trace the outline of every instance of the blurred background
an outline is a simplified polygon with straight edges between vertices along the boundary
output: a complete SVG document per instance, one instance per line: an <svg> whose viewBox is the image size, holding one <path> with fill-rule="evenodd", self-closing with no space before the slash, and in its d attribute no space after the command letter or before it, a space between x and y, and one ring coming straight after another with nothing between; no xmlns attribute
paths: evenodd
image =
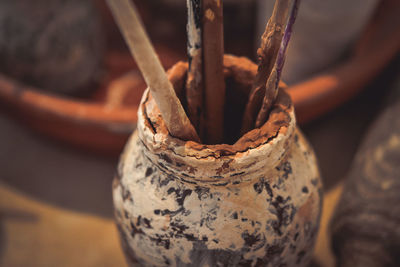
<svg viewBox="0 0 400 267"><path fill-rule="evenodd" d="M103 0L35 0L0 0L0 266L126 266L113 221L111 185L120 153L126 140L135 128L136 112L145 84ZM299 124L316 151L325 187L324 211L313 265L318 266L334 266L335 258L331 250L329 222L355 155L364 137L379 114L400 98L400 18L400 6L397 0L302 0L284 68L283 80L289 85L288 91L294 101ZM135 0L146 28L165 68L169 68L179 60L186 60L186 0ZM248 57L256 62L256 50L275 1L271 0L224 0L225 53Z"/></svg>

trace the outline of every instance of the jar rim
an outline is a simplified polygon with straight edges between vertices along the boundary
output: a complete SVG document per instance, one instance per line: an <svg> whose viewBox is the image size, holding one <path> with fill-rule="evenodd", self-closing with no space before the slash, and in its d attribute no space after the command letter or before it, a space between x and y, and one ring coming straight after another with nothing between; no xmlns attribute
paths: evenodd
<svg viewBox="0 0 400 267"><path fill-rule="evenodd" d="M185 141L170 135L158 108L148 89L144 93L138 112L138 132L140 140L144 144L146 156L156 165L186 180L201 178L202 182L223 181L230 177L240 176L241 173L262 168L268 168L276 166L285 156L292 135L295 131L296 127L293 104L289 96L284 90L280 89L267 121L262 127L254 129L245 134L234 144L222 144L212 145L202 144L192 141ZM241 79L248 76L251 84L258 67L248 59L231 56L224 56L224 66L228 74ZM178 62L169 72L169 78L175 86L184 79L187 69L187 65ZM183 171L180 166L186 166Z"/></svg>
<svg viewBox="0 0 400 267"><path fill-rule="evenodd" d="M140 106L141 115L145 120L145 126L155 134L159 134L164 135L165 141L173 143L177 145L184 146L188 149L198 151L205 150L209 152L210 156L218 157L231 156L244 151L264 145L280 134L285 134L288 128L295 124L294 109L290 96L282 89L286 86L282 83L276 100L272 107L269 118L261 127L251 130L243 135L233 144L204 144L193 141L185 141L170 135L155 103L148 104L154 101L148 89L144 94ZM248 59L243 57L237 57L230 55L225 55L224 60L225 76L243 77L244 76L255 76L257 67L255 64ZM187 68L187 63L179 62L169 70L169 78L176 89L178 81L185 78ZM152 112L148 109L154 109Z"/></svg>

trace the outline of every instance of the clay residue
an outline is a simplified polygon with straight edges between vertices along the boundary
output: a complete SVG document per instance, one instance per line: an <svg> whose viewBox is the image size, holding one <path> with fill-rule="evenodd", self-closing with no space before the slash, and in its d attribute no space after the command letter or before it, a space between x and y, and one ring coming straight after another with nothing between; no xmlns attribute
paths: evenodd
<svg viewBox="0 0 400 267"><path fill-rule="evenodd" d="M184 62L178 62L167 71L168 78L173 85L176 93L181 102L183 102L182 104L184 107L186 103L183 103L186 101L181 101L185 99L185 82L187 77L188 63Z"/></svg>
<svg viewBox="0 0 400 267"><path fill-rule="evenodd" d="M218 158L222 156L230 156L260 146L269 142L280 134L285 134L292 121L293 106L290 97L281 87L276 100L272 108L268 119L264 125L260 128L253 129L241 137L233 144L222 144L212 145L202 144L191 141L184 141L169 135L168 131L159 111L152 98L150 92L147 98L143 103L142 109L147 122L150 122L151 126L156 132L165 135L165 143L163 147L167 148L171 146L184 146L186 149L200 151L208 150L211 156ZM231 78L240 85L239 88L248 94L250 92L252 83L258 67L248 59L231 56L225 56L224 61L224 73L226 78ZM187 64L180 62L169 71L169 78L178 94L183 91L187 69ZM229 94L229 88L227 88L227 94Z"/></svg>

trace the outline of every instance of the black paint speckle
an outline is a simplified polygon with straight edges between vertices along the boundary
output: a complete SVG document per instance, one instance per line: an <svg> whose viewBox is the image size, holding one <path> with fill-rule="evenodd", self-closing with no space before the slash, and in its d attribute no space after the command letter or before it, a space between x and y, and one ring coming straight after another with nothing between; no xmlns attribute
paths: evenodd
<svg viewBox="0 0 400 267"><path fill-rule="evenodd" d="M168 155L164 154L161 154L160 157L161 158L165 161L170 164L172 164L172 160L170 159Z"/></svg>
<svg viewBox="0 0 400 267"><path fill-rule="evenodd" d="M143 218L143 222L146 228L147 228L151 229L152 227L149 219L145 218Z"/></svg>
<svg viewBox="0 0 400 267"><path fill-rule="evenodd" d="M153 169L150 167L149 166L146 170L145 176L147 177L151 175L153 173Z"/></svg>
<svg viewBox="0 0 400 267"><path fill-rule="evenodd" d="M310 192L309 191L307 187L305 185L302 189L302 192L306 194Z"/></svg>
<svg viewBox="0 0 400 267"><path fill-rule="evenodd" d="M133 199L130 191L125 189L125 187L123 186L121 186L122 190L121 191L123 201L130 200L132 203L133 201Z"/></svg>
<svg viewBox="0 0 400 267"><path fill-rule="evenodd" d="M156 238L152 237L148 237L151 238L149 239L156 243L157 246L161 246L168 250L170 247L170 240L168 238L164 238L160 237L157 233Z"/></svg>
<svg viewBox="0 0 400 267"><path fill-rule="evenodd" d="M224 182L220 183L216 183L212 184L214 186L218 186L219 187L228 185L228 182Z"/></svg>
<svg viewBox="0 0 400 267"><path fill-rule="evenodd" d="M176 191L177 190L173 187L169 188L167 191L168 195L169 195Z"/></svg>
<svg viewBox="0 0 400 267"><path fill-rule="evenodd" d="M184 234L184 237L189 241L195 241L198 239L196 238L195 238L193 234Z"/></svg>
<svg viewBox="0 0 400 267"><path fill-rule="evenodd" d="M201 200L208 197L210 189L211 188L196 186L195 188L195 192L198 196L198 199Z"/></svg>
<svg viewBox="0 0 400 267"><path fill-rule="evenodd" d="M192 191L191 189L185 189L180 197L177 197L176 200L179 206L183 206L184 201L186 197L191 195ZM178 196L178 193L177 194Z"/></svg>
<svg viewBox="0 0 400 267"><path fill-rule="evenodd" d="M245 172L238 172L240 173L235 173L229 176L232 177L233 177L245 174Z"/></svg>
<svg viewBox="0 0 400 267"><path fill-rule="evenodd" d="M172 175L168 175L166 178L160 181L159 186L162 187L167 185L174 180L174 177Z"/></svg>
<svg viewBox="0 0 400 267"><path fill-rule="evenodd" d="M179 234L183 234L183 232L189 228L190 227L188 227L182 223L179 223L174 221L170 223L170 226L175 233Z"/></svg>
<svg viewBox="0 0 400 267"><path fill-rule="evenodd" d="M252 234L250 234L247 230L241 234L242 237L245 242L245 246L249 249L253 250L253 251L257 250L261 248L266 245L266 240L265 236L260 233L256 232Z"/></svg>
<svg viewBox="0 0 400 267"><path fill-rule="evenodd" d="M254 184L253 187L255 191L256 192L258 193L256 194L261 194L262 190L263 192L263 188L264 186L263 181L261 181L259 182Z"/></svg>
<svg viewBox="0 0 400 267"><path fill-rule="evenodd" d="M318 178L314 178L316 179L312 179L311 182L313 186L317 186L318 184Z"/></svg>
<svg viewBox="0 0 400 267"><path fill-rule="evenodd" d="M271 199L273 196L273 192L271 187L269 183L267 181L266 183L265 181L264 186L267 192Z"/></svg>
<svg viewBox="0 0 400 267"><path fill-rule="evenodd" d="M135 226L134 223L131 222L130 224L131 228L131 234L132 238L134 238L136 234L144 234L144 232L140 229Z"/></svg>
<svg viewBox="0 0 400 267"><path fill-rule="evenodd" d="M272 206L275 208L275 213L277 217L276 221L272 222L272 226L274 230L278 235L282 235L282 231L280 227L289 225L291 223L296 212L296 208L291 204L286 204L291 200L290 196L285 199L282 198L282 196L277 196L276 200L271 202Z"/></svg>
<svg viewBox="0 0 400 267"><path fill-rule="evenodd" d="M279 171L283 171L282 178L286 180L289 176L291 173L292 175L292 167L289 161L287 161L285 162L279 166L275 168Z"/></svg>

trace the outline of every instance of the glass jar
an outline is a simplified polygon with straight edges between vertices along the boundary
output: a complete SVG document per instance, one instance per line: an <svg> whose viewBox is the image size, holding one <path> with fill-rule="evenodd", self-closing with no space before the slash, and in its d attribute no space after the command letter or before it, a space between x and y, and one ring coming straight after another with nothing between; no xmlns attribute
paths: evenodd
<svg viewBox="0 0 400 267"><path fill-rule="evenodd" d="M178 139L170 136L154 101L148 89L144 94L139 108L137 130L130 139L120 160L118 174L113 183L113 194L116 220L129 263L137 261L144 266L306 266L309 262L318 230L322 198L321 181L314 153L296 126L293 106L289 96L281 89L267 122L259 129L252 130L231 145L207 145ZM232 92L248 92L257 69L256 65L244 58L226 56L224 61L228 95ZM169 71L169 76L179 96L184 85L187 64L179 63Z"/></svg>

